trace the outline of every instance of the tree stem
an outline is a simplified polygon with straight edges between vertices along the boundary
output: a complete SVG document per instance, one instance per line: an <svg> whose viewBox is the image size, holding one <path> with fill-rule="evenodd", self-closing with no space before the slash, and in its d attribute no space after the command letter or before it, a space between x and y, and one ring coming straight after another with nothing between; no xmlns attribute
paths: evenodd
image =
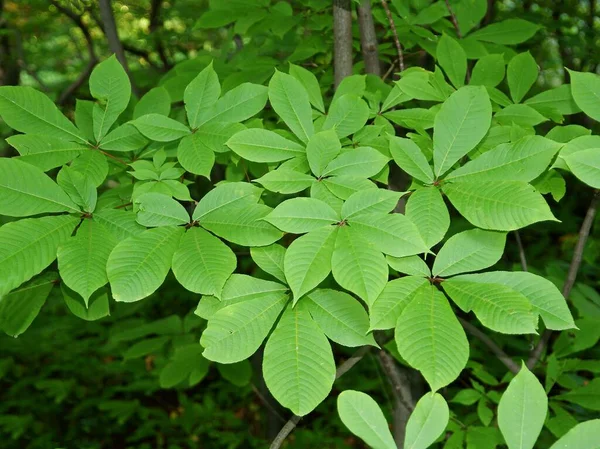
<svg viewBox="0 0 600 449"><path fill-rule="evenodd" d="M351 0L334 0L333 5L334 52L334 86L337 90L337 87L345 77L350 76L352 72L353 53L352 48L352 25Z"/></svg>
<svg viewBox="0 0 600 449"><path fill-rule="evenodd" d="M381 70L378 49L378 44L371 7L371 0L362 0L361 5L357 7L357 15L359 24L361 40L361 47L366 73L373 74L377 76L381 76Z"/></svg>

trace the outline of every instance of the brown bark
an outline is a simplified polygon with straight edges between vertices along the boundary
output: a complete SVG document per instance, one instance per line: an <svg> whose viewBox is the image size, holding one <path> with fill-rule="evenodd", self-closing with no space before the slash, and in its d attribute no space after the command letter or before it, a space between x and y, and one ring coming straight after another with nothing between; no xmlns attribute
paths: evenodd
<svg viewBox="0 0 600 449"><path fill-rule="evenodd" d="M351 0L333 0L333 7L334 43L334 87L336 88L344 78L352 74L353 59L352 42L352 25Z"/></svg>
<svg viewBox="0 0 600 449"><path fill-rule="evenodd" d="M360 29L361 43L361 47L366 73L375 74L373 75L381 76L381 68L379 59L378 46L371 6L371 0L363 0L360 6L357 7L357 16Z"/></svg>

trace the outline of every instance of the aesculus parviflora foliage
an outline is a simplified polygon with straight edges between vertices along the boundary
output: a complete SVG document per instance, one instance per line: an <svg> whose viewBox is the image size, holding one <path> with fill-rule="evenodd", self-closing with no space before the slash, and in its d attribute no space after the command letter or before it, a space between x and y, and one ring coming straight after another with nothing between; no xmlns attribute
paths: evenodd
<svg viewBox="0 0 600 449"><path fill-rule="evenodd" d="M510 98L497 87L504 78L506 60L499 54L479 58L466 86L466 56L454 39L444 34L439 40L436 72L407 68L393 87L359 74L345 78L326 108L318 79L306 69L292 64L274 73L266 86L245 82L224 92L212 64L205 67L185 88L182 107L173 107L168 90L158 85L133 105L128 77L113 56L97 66L90 79L90 93L97 101L77 101L74 124L43 94L28 87L0 87L0 117L18 133L8 139L20 156L0 159L0 215L16 218L0 227L0 329L16 337L28 328L54 286L59 284L71 309L87 320L109 315L110 300L134 303L156 293L170 272L186 290L202 295L195 313L207 321L199 343L182 349L160 379L165 387L202 378L189 366L243 363L264 344L263 372L267 387L279 402L299 416L308 414L329 395L337 372L331 342L348 347L378 346L372 332L393 329L399 358L421 372L432 390L418 402L407 428L406 447L425 448L435 441L449 422L448 406L438 391L456 380L469 360L469 343L457 316L471 313L489 330L507 334L536 334L541 325L554 331L576 327L563 295L550 280L529 272L488 271L504 254L507 232L555 218L543 194L559 199L565 194L560 170L569 171L592 188L600 188L600 143L583 128L555 127L546 136L536 135L535 125L580 111L598 120L600 102L589 93L599 91L600 77L571 71L571 84L527 98L535 63L527 52L514 56L508 64L507 79ZM499 404L498 423L510 448L532 448L546 415L546 393L526 367L514 378ZM338 398L343 423L374 447L394 447L375 403L363 394L348 391ZM395 164L413 179L405 193L387 189L390 164ZM246 246L262 277L236 273L238 248ZM598 420L575 427L556 448L575 448L585 432L597 432ZM194 198L196 176L214 179L215 166L226 173L206 194ZM473 227L446 237L450 225L449 204ZM480 29L479 40L486 41L485 29ZM406 212L397 213L399 201Z"/></svg>

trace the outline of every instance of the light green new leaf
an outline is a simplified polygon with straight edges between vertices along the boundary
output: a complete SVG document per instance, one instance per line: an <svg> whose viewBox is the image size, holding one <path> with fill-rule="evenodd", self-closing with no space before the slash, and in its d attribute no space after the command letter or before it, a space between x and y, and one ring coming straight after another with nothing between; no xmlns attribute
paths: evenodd
<svg viewBox="0 0 600 449"><path fill-rule="evenodd" d="M527 93L536 81L538 77L538 67L536 62L530 52L524 52L512 58L508 64L507 73L507 81L512 99L515 103L519 103Z"/></svg>
<svg viewBox="0 0 600 449"><path fill-rule="evenodd" d="M315 176L320 177L330 162L336 158L341 153L341 144L339 139L333 130L327 130L314 134L309 140L306 149L306 156L312 172Z"/></svg>
<svg viewBox="0 0 600 449"><path fill-rule="evenodd" d="M440 436L444 431L448 424L450 415L448 406L445 400L440 394L431 392L424 395L417 403L407 423L404 444L404 449L425 449L431 446Z"/></svg>
<svg viewBox="0 0 600 449"><path fill-rule="evenodd" d="M336 238L338 234L338 227L329 226L311 232L293 241L288 248L285 255L284 264L284 270L286 279L293 293L294 299L295 303L305 294L320 284L331 272L332 256L335 246Z"/></svg>
<svg viewBox="0 0 600 449"><path fill-rule="evenodd" d="M354 434L363 440L373 449L394 449L397 447L391 434L384 415L379 406L370 396L362 392L350 390L346 390L339 395L337 401L337 407L340 418L346 427Z"/></svg>
<svg viewBox="0 0 600 449"><path fill-rule="evenodd" d="M188 290L196 293L220 297L224 285L237 266L237 259L232 250L219 239L201 228L191 227L180 240L179 247L173 257L172 270L179 283Z"/></svg>
<svg viewBox="0 0 600 449"><path fill-rule="evenodd" d="M147 230L136 236L128 238L122 241L114 248L109 257L107 265L107 272L111 287L113 297L116 301L133 302L144 298L155 292L163 283L170 269L173 256L178 247L180 239L184 231L182 227L160 227Z"/></svg>
<svg viewBox="0 0 600 449"><path fill-rule="evenodd" d="M136 119L144 115L155 113L168 116L171 110L171 99L166 88L162 86L153 88L143 95L139 102L134 106L133 119Z"/></svg>
<svg viewBox="0 0 600 449"><path fill-rule="evenodd" d="M68 239L79 221L75 216L50 216L33 219L26 219L10 222L0 227L0 271L2 275L0 279L0 297L27 281L47 267L55 260L58 247Z"/></svg>
<svg viewBox="0 0 600 449"><path fill-rule="evenodd" d="M505 62L503 54L491 54L483 57L478 60L474 67L469 84L472 85L481 85L491 87L495 87L503 81L505 74Z"/></svg>
<svg viewBox="0 0 600 449"><path fill-rule="evenodd" d="M297 171L280 167L280 168L268 172L264 175L254 181L261 184L266 189L272 192L287 194L297 193L307 189L315 182L315 178L311 175Z"/></svg>
<svg viewBox="0 0 600 449"><path fill-rule="evenodd" d="M339 138L345 137L355 133L365 125L369 117L369 108L366 102L355 94L345 94L335 99L330 106L328 113L322 128L324 130L333 129Z"/></svg>
<svg viewBox="0 0 600 449"><path fill-rule="evenodd" d="M423 253L429 249L423 241L415 224L403 214L374 214L364 214L352 217L349 222L353 235L368 241L373 248L386 254L398 257L408 256Z"/></svg>
<svg viewBox="0 0 600 449"><path fill-rule="evenodd" d="M539 313L543 320L547 328L554 330L572 329L576 327L566 301L562 294L552 282L540 276L527 272L521 272L495 271L486 273L476 274L461 276L463 280L475 282L502 284L520 293L528 299L532 306L534 312Z"/></svg>
<svg viewBox="0 0 600 449"><path fill-rule="evenodd" d="M318 110L322 113L325 113L325 108L322 97L321 90L318 80L312 72L300 66L290 63L289 74L298 80L302 85L308 94L310 103Z"/></svg>
<svg viewBox="0 0 600 449"><path fill-rule="evenodd" d="M522 19L508 19L503 21L494 23L486 26L470 34L470 37L477 40L504 45L515 45L526 41L535 35L535 34L541 27L538 25Z"/></svg>
<svg viewBox="0 0 600 449"><path fill-rule="evenodd" d="M469 346L463 329L456 317L444 295L433 286L429 285L420 289L415 297L404 309L397 322L395 333L395 339L400 355L413 367L421 372L434 392L454 381L458 376L467 363L469 355Z"/></svg>
<svg viewBox="0 0 600 449"><path fill-rule="evenodd" d="M267 273L270 274L280 281L287 284L284 272L284 262L286 250L285 248L278 244L273 244L262 247L254 247L250 249L252 259L256 264L260 268Z"/></svg>
<svg viewBox="0 0 600 449"><path fill-rule="evenodd" d="M187 224L191 221L188 213L184 207L178 202L169 196L159 193L151 192L145 193L135 199L134 203L137 207L137 222L142 225L148 227L174 226Z"/></svg>
<svg viewBox="0 0 600 449"><path fill-rule="evenodd" d="M249 161L263 163L268 163L279 162L299 156L304 155L305 151L304 146L283 137L275 132L257 128L253 128L241 131L232 136L227 142L227 146L235 153L241 157Z"/></svg>
<svg viewBox="0 0 600 449"><path fill-rule="evenodd" d="M411 194L406 204L406 217L410 219L417 228L423 240L429 249L441 241L445 235L450 225L450 217L448 211L441 194L437 187L431 187L419 188Z"/></svg>
<svg viewBox="0 0 600 449"><path fill-rule="evenodd" d="M543 427L548 410L548 399L544 389L535 375L530 372L524 363L523 363L520 371L511 381L501 398L498 407L498 424L509 449L532 449Z"/></svg>
<svg viewBox="0 0 600 449"><path fill-rule="evenodd" d="M530 185L521 181L496 181L492 182L455 182L444 185L443 189L452 203L465 218L475 226L485 229L504 231L515 230L537 222L546 220L557 221L543 197Z"/></svg>
<svg viewBox="0 0 600 449"><path fill-rule="evenodd" d="M326 203L317 199L311 198L292 198L281 203L268 215L264 219L282 231L290 233L299 234L308 232L332 225L340 221L340 215Z"/></svg>
<svg viewBox="0 0 600 449"><path fill-rule="evenodd" d="M436 50L436 56L439 64L455 87L458 88L463 87L467 70L467 56L461 45L456 40L444 33L438 42Z"/></svg>
<svg viewBox="0 0 600 449"><path fill-rule="evenodd" d="M312 317L329 339L344 346L355 347L366 345L377 346L372 334L367 335L369 328L369 318L363 306L354 298L346 293L329 289L317 289L307 295L307 307Z"/></svg>
<svg viewBox="0 0 600 449"><path fill-rule="evenodd" d="M356 192L349 197L344 203L342 210L342 218L347 219L364 214L370 214L374 213L381 214L387 214L394 210L403 192L398 192L381 189L369 189Z"/></svg>
<svg viewBox="0 0 600 449"><path fill-rule="evenodd" d="M0 91L0 117L14 130L28 134L34 134L86 144L86 140L81 133L58 109L46 95L30 87L12 86L1 86Z"/></svg>
<svg viewBox="0 0 600 449"><path fill-rule="evenodd" d="M400 273L407 274L413 276L423 276L427 277L431 276L431 270L422 258L417 255L412 256L399 257L389 256L385 256L389 266Z"/></svg>
<svg viewBox="0 0 600 449"><path fill-rule="evenodd" d="M486 89L481 86L465 86L453 93L444 103L435 117L433 141L433 157L436 177L439 177L449 170L456 162L474 148L485 136L490 126L492 110L490 101Z"/></svg>
<svg viewBox="0 0 600 449"><path fill-rule="evenodd" d="M117 238L110 233L103 225L87 218L79 226L76 236L70 238L58 248L58 265L61 278L66 285L82 297L87 308L89 300L93 293L108 282L106 267L109 255L118 242Z"/></svg>
<svg viewBox="0 0 600 449"><path fill-rule="evenodd" d="M387 283L384 289L369 308L370 322L370 330L376 330L391 329L395 327L398 320L404 309L421 289L425 288L429 285L427 279L422 277L410 276L395 279Z"/></svg>
<svg viewBox="0 0 600 449"><path fill-rule="evenodd" d="M483 325L495 331L508 334L519 334L536 333L537 314L532 311L531 303L519 292L501 284L491 283L487 284L469 281L467 277L459 276L442 282L442 287L454 302L465 312L474 311Z"/></svg>
<svg viewBox="0 0 600 449"><path fill-rule="evenodd" d="M276 71L269 83L268 92L269 100L274 110L295 135L302 141L306 143L314 133L314 126L312 120L312 109L310 105L309 96L306 90L300 82L292 76L278 71Z"/></svg>
<svg viewBox="0 0 600 449"><path fill-rule="evenodd" d="M79 208L59 186L39 168L14 158L0 158L0 206L0 215L16 217L21 217L45 213L62 212L78 212Z"/></svg>
<svg viewBox="0 0 600 449"><path fill-rule="evenodd" d="M275 329L269 338L265 347L263 362L263 370L265 382L271 393L279 403L288 408L296 415L303 416L309 413L327 397L331 390L335 377L336 370L331 347L325 335L311 317L309 312L301 303L294 307L288 306Z"/></svg>
<svg viewBox="0 0 600 449"><path fill-rule="evenodd" d="M331 262L333 276L337 283L344 288L354 293L362 299L370 306L383 290L388 280L389 269L382 253L369 241L363 238L359 232L353 232L352 226L342 226L339 230Z"/></svg>
<svg viewBox="0 0 600 449"><path fill-rule="evenodd" d="M571 85L572 95L577 105L587 115L597 121L600 121L600 76L594 73L588 73L578 72L568 69L571 80Z"/></svg>
<svg viewBox="0 0 600 449"><path fill-rule="evenodd" d="M199 116L196 123L200 127L205 124L226 123L235 123L244 121L261 111L265 106L267 98L267 87L251 83L244 83L225 93L213 106L206 109L201 109Z"/></svg>
<svg viewBox="0 0 600 449"><path fill-rule="evenodd" d="M590 186L596 188L600 188L600 148L591 148L563 156L563 157L573 174L579 179Z"/></svg>
<svg viewBox="0 0 600 449"><path fill-rule="evenodd" d="M73 202L79 206L85 211L90 213L94 211L97 201L97 191L91 180L79 172L68 166L64 166L59 172L57 176L57 182L62 189L66 192Z"/></svg>
<svg viewBox="0 0 600 449"><path fill-rule="evenodd" d="M168 117L158 114L153 113L142 116L131 122L143 135L152 140L160 142L169 142L191 134L191 130L181 123Z"/></svg>
<svg viewBox="0 0 600 449"><path fill-rule="evenodd" d="M235 363L247 359L257 350L270 331L289 298L284 294L279 294L237 303L223 307L210 317L207 328L203 333L200 342L204 348L203 357L221 363Z"/></svg>
<svg viewBox="0 0 600 449"><path fill-rule="evenodd" d="M249 204L256 204L259 200L262 193L262 189L249 183L243 182L233 182L218 185L204 196L199 202L193 214L192 220L199 221L210 213L215 212L232 205L239 207Z"/></svg>
<svg viewBox="0 0 600 449"><path fill-rule="evenodd" d="M192 129L196 129L200 124L200 114L202 110L206 110L214 105L219 98L221 92L221 88L218 77L211 62L208 66L199 73L188 85L185 89L183 97L187 114L189 124Z"/></svg>
<svg viewBox="0 0 600 449"><path fill-rule="evenodd" d="M506 239L506 233L490 231L485 231L478 228L458 233L449 238L437 254L432 270L433 276L442 276L446 277L461 273L481 270L491 266L498 262L503 255Z"/></svg>
<svg viewBox="0 0 600 449"><path fill-rule="evenodd" d="M597 436L600 432L600 419L593 419L579 424L574 427L549 448L551 449L597 449Z"/></svg>
<svg viewBox="0 0 600 449"><path fill-rule="evenodd" d="M125 124L116 128L107 134L103 139L100 145L100 148L107 151L124 152L135 151L140 149L145 146L148 142L135 127L129 124Z"/></svg>
<svg viewBox="0 0 600 449"><path fill-rule="evenodd" d="M388 136L390 144L390 152L396 163L400 168L415 178L425 183L433 183L434 179L434 174L425 156L420 148L410 139L391 136Z"/></svg>
<svg viewBox="0 0 600 449"><path fill-rule="evenodd" d="M186 136L180 140L177 150L177 158L182 167L187 171L197 175L203 176L209 179L211 171L214 165L215 157L213 150L207 145L202 137L198 132L193 134Z"/></svg>
<svg viewBox="0 0 600 449"><path fill-rule="evenodd" d="M56 273L44 273L27 284L13 291L5 296L0 295L0 329L8 335L12 337L17 337L26 331L36 317L43 306L52 289L59 279Z"/></svg>
<svg viewBox="0 0 600 449"><path fill-rule="evenodd" d="M479 182L500 181L521 181L530 182L538 177L547 169L555 155L562 145L545 137L535 136L526 136L513 143L504 143L497 146L452 172L446 177L447 181L454 180Z"/></svg>
<svg viewBox="0 0 600 449"><path fill-rule="evenodd" d="M349 176L363 178L369 178L379 173L387 164L389 159L378 151L370 147L360 147L348 150L343 152L328 164L321 176Z"/></svg>
<svg viewBox="0 0 600 449"><path fill-rule="evenodd" d="M131 85L127 74L118 60L115 55L113 55L95 67L90 76L89 81L90 93L95 99L99 101L93 108L93 125L94 135L97 142L101 142L117 119L122 112L126 109L130 99L131 93Z"/></svg>
<svg viewBox="0 0 600 449"><path fill-rule="evenodd" d="M18 151L20 155L18 159L33 165L45 171L61 166L73 160L83 152L89 149L80 143L68 141L43 135L29 134L17 134L6 139L6 142Z"/></svg>

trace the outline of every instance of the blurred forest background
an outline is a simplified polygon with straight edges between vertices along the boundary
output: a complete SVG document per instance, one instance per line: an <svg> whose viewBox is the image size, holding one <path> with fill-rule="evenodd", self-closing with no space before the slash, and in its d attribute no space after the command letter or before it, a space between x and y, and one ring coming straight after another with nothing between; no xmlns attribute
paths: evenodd
<svg viewBox="0 0 600 449"><path fill-rule="evenodd" d="M49 301L28 331L17 339L0 335L0 447L4 449L50 449L54 448L105 449L265 448L290 414L272 405L264 386L249 365L239 373L215 365L202 367L203 380L192 388L164 384L159 377L165 368L186 370L160 349L168 342L196 342L203 321L192 313L199 298L168 282L157 295L135 304L115 304L110 317L97 321L83 321L70 312L59 290ZM137 97L157 85L166 87L174 103L181 102L185 85L212 60L226 91L244 82L265 83L276 68L285 68L289 61L309 69L319 77L324 93L331 96L333 87L332 0L0 0L0 85L26 85L41 90L58 103L68 115L73 115L76 99L90 99L87 81L92 68L114 52L128 71ZM523 18L543 27L534 38L519 46L518 52L530 50L541 68L536 91L565 83L565 68L600 73L600 1L588 0L488 0L483 25L509 18ZM575 187L554 211L563 224L548 223L522 232L530 264L560 278L568 263L582 216L589 201L589 192L579 196ZM335 400L330 398L305 420L286 444L288 448L365 447L342 426L335 410ZM419 12L436 3L429 0L389 0L404 49L406 66L435 67L425 41L417 41L399 14L405 6ZM375 357L371 356L333 386L335 392L358 385L373 394L388 414L394 400ZM383 77L389 82L398 78L391 69L397 54L384 10L376 0L372 1ZM599 338L600 296L594 288L579 283L572 297L575 304L595 319L588 330L590 358L600 359L599 350L592 348ZM469 370L492 391L505 369L488 361L485 348L473 348ZM581 277L598 281L599 231L589 240ZM450 26L448 14L431 7L420 22L437 30ZM358 20L354 20L355 73L364 73ZM11 130L0 123L0 156L10 156L12 149L4 143ZM514 246L502 262L507 268L520 263ZM253 269L249 257L239 257L240 272ZM591 126L581 114L567 118L568 122ZM527 352L527 340L511 340L523 352ZM260 367L258 356L253 364Z"/></svg>

